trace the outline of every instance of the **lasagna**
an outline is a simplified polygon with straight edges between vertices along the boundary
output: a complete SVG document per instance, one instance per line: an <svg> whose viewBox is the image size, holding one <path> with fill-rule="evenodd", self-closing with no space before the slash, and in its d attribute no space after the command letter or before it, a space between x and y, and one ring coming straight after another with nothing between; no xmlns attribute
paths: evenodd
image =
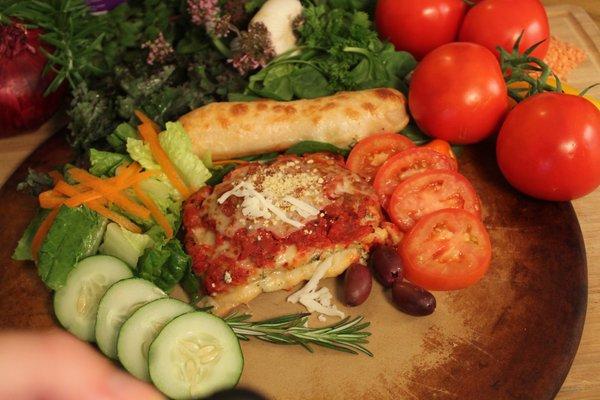
<svg viewBox="0 0 600 400"><path fill-rule="evenodd" d="M365 259L371 246L386 241L389 235L379 204L378 198L371 187L357 175L346 169L342 158L322 153L303 156L281 156L269 164L249 163L239 167L227 175L223 181L212 189L206 188L194 194L185 204L183 218L186 235L186 250L192 256L194 272L202 278L204 289L216 314L223 315L239 304L247 303L261 293L291 288L304 281L310 281L296 296L290 296L291 301L299 301L311 310L330 315L341 315L330 303L331 295L315 288L319 278L337 276L353 263Z"/></svg>

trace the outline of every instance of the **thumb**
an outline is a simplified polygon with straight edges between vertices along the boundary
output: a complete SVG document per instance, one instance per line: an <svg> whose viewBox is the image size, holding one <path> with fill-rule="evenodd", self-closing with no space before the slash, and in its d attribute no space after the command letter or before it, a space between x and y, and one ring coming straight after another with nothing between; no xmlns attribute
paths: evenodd
<svg viewBox="0 0 600 400"><path fill-rule="evenodd" d="M12 332L0 334L0 374L5 377L0 383L0 398L22 399L41 398L52 400L109 400L141 399L156 400L164 398L149 385L136 379L121 371L89 345L62 331L54 330L46 333Z"/></svg>

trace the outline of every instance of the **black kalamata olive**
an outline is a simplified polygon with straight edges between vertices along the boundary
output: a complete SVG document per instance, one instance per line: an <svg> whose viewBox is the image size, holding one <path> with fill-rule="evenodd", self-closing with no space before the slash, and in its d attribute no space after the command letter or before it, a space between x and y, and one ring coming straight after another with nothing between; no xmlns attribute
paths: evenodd
<svg viewBox="0 0 600 400"><path fill-rule="evenodd" d="M402 281L403 277L403 267L401 258L397 251L393 247L381 245L375 247L371 252L369 259L369 264L374 271L377 278L385 287L392 287L392 286L396 280Z"/></svg>
<svg viewBox="0 0 600 400"><path fill-rule="evenodd" d="M415 316L424 316L432 314L436 307L436 301L434 296L426 290L410 283L398 280L393 284L392 294L394 302L401 311L407 314Z"/></svg>
<svg viewBox="0 0 600 400"><path fill-rule="evenodd" d="M368 267L362 264L354 263L346 270L344 280L344 293L345 303L351 306L356 306L362 304L369 296L372 286L372 276Z"/></svg>

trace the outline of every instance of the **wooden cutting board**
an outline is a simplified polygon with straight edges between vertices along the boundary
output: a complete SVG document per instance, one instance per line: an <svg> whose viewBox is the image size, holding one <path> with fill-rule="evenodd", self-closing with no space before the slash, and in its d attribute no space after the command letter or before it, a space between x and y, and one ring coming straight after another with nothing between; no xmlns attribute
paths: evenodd
<svg viewBox="0 0 600 400"><path fill-rule="evenodd" d="M350 315L362 315L372 324L369 348L376 356L350 355L319 348L313 355L300 348L276 345L254 341L242 344L246 364L240 385L259 390L274 399L430 399L435 398L468 400L491 399L551 399L559 389L568 371L578 345L586 311L587 288L585 252L576 216L570 204L542 202L522 196L508 186L496 166L493 143L489 142L478 146L466 148L461 160L461 171L470 178L482 199L484 223L489 229L493 245L493 261L489 272L480 283L465 290L436 293L438 308L432 316L421 318L410 317L396 310L387 292L377 283L367 303L352 309L341 307ZM0 191L0 227L0 266L0 328L45 328L55 325L51 308L51 295L41 282L32 263L10 261L10 255L20 235L35 211L35 199L16 193L15 186L25 175L29 167L47 169L69 160L68 145L56 135L43 145L21 166ZM249 308L256 318L270 317L302 310L297 306L286 302L287 292L279 292L261 296L250 304ZM339 281L330 278L326 284L339 299Z"/></svg>
<svg viewBox="0 0 600 400"><path fill-rule="evenodd" d="M550 23L552 35L559 38L564 41L574 44L585 51L588 57L587 60L568 77L568 83L575 87L583 89L595 83L600 82L600 30L595 22L583 8L571 5L556 5L547 7L547 11ZM596 97L600 97L600 86L592 89L589 93Z"/></svg>

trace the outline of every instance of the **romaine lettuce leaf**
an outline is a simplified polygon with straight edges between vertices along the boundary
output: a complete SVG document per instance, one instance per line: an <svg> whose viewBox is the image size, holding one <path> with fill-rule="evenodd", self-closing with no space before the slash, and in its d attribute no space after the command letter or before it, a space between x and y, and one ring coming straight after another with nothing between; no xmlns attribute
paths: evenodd
<svg viewBox="0 0 600 400"><path fill-rule="evenodd" d="M126 143L129 138L138 138L139 136L136 129L128 123L120 123L116 128L113 133L107 136L107 140L110 145L118 152L125 152L126 148Z"/></svg>
<svg viewBox="0 0 600 400"><path fill-rule="evenodd" d="M108 220L85 206L73 208L63 206L59 211L56 218L43 242L38 255L38 273L46 285L52 289L57 290L63 286L69 273L78 261L86 257L96 254L99 245L103 237Z"/></svg>
<svg viewBox="0 0 600 400"><path fill-rule="evenodd" d="M114 176L117 168L122 164L131 162L131 158L125 154L102 151L94 149L90 149L90 167L89 172L94 175L99 176Z"/></svg>
<svg viewBox="0 0 600 400"><path fill-rule="evenodd" d="M149 170L160 170L161 168L159 164L155 161L152 155L149 144L139 139L132 138L128 138L126 143L126 147L127 151L132 159L138 162L144 169Z"/></svg>
<svg viewBox="0 0 600 400"><path fill-rule="evenodd" d="M124 229L115 223L109 223L106 229L103 242L99 248L99 253L113 256L125 262L134 270L138 261L146 249L151 247L155 243L150 236L145 234L137 234Z"/></svg>
<svg viewBox="0 0 600 400"><path fill-rule="evenodd" d="M189 271L191 264L191 259L184 251L180 242L176 239L173 239L163 246L156 246L152 249L148 249L140 259L138 265L138 272L140 277L152 282L163 290L168 291L174 287L185 275Z"/></svg>
<svg viewBox="0 0 600 400"><path fill-rule="evenodd" d="M191 189L195 191L203 187L205 183L211 176L209 171L199 157L194 154L191 140L179 122L166 122L166 130L159 135L159 140L162 147L172 162L182 178Z"/></svg>
<svg viewBox="0 0 600 400"><path fill-rule="evenodd" d="M167 122L165 131L159 134L159 141L161 146L177 170L181 177L190 188L195 191L202 187L211 176L210 172L198 156L193 153L192 143L190 139L179 122ZM160 167L153 157L148 144L138 139L127 138L127 150L131 157L142 165L145 169L152 170L158 170Z"/></svg>
<svg viewBox="0 0 600 400"><path fill-rule="evenodd" d="M31 251L31 245L33 238L39 227L43 221L49 213L50 210L40 209L36 215L31 221L23 234L22 238L20 239L16 248L12 256L12 260L23 261L27 261L25 260L33 261L33 257Z"/></svg>

